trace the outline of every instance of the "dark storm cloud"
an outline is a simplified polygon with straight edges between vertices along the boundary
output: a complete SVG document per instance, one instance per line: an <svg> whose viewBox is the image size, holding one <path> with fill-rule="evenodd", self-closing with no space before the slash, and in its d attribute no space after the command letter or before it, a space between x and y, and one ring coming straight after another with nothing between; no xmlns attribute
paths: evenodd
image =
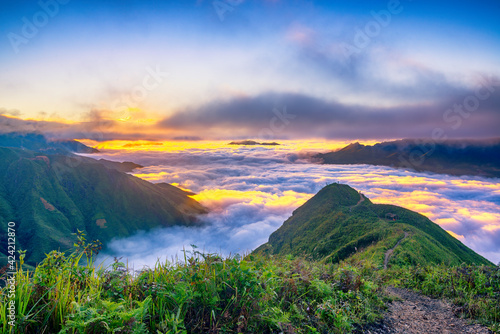
<svg viewBox="0 0 500 334"><path fill-rule="evenodd" d="M500 85L495 80L493 85L478 90L464 90L452 97L443 97L437 102L401 105L393 107L373 107L343 104L299 94L283 93L270 93L252 97L240 97L229 100L211 102L198 108L179 112L161 121L159 125L165 128L202 133L208 136L214 136L231 133L235 136L255 138L307 138L316 137L332 139L375 139L413 137L431 137L433 129L439 127L443 129L448 137L497 137L500 126ZM477 93L482 97L487 96L483 99L476 98Z"/></svg>
<svg viewBox="0 0 500 334"><path fill-rule="evenodd" d="M483 73L467 79L467 83L452 82L445 74L422 63L402 56L381 45L374 45L348 57L342 49L342 40L326 40L317 36L315 31L299 26L300 38L292 38L292 50L300 61L297 70L311 69L326 82L331 82L335 96L357 96L360 102L342 103L332 98L321 98L304 93L268 92L258 95L215 100L200 106L177 112L160 122L159 126L169 129L183 130L188 134L197 133L212 138L242 137L269 139L282 138L374 139L420 137L432 137L433 129L442 128L448 137L497 137L500 126L500 81L498 77ZM383 101L379 107L374 101Z"/></svg>
<svg viewBox="0 0 500 334"><path fill-rule="evenodd" d="M441 129L443 134L450 138L473 138L498 137L500 125L500 81L498 77L479 76L474 88L455 87L444 80L438 80L439 74L425 69L414 69L421 74L414 75L419 84L407 88L390 85L384 81L370 83L371 89L384 89L408 98L408 102L400 103L390 107L382 107L342 103L298 93L281 93L271 92L255 96L239 97L223 100L216 100L195 108L179 111L153 125L134 125L110 120L101 110L91 110L83 115L80 122L70 123L16 119L21 113L17 110L0 109L0 132L41 132L50 137L72 139L88 139L99 141L118 139L129 140L167 140L173 137L185 140L243 138L254 138L263 140L284 138L369 139L414 138L432 138L434 129ZM360 74L353 74L350 80L346 80L346 85L358 85L358 89L365 89L360 82L369 82L369 78L359 78Z"/></svg>

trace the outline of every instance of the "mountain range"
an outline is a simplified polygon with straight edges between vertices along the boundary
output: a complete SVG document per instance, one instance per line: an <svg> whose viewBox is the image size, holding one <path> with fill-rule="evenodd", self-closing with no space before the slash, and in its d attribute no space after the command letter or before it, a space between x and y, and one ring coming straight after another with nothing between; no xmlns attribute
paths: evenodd
<svg viewBox="0 0 500 334"><path fill-rule="evenodd" d="M489 177L500 177L500 138L488 140L449 140L438 142L427 140L417 140L407 139L380 143L373 145L363 145L357 142L349 145L337 151L314 155L313 160L326 164L360 164L381 165L399 168L409 168L420 172L425 171L444 174L457 175L473 175Z"/></svg>
<svg viewBox="0 0 500 334"><path fill-rule="evenodd" d="M7 141L5 135L2 144L11 147L0 147L0 257L7 255L7 224L12 221L16 223L16 250L26 250L26 263L35 264L44 258L46 253L55 249L63 251L70 249L77 238L72 234L79 230L84 231L90 241L97 239L105 244L113 238L126 237L137 231L176 225L200 225L196 215L206 213L206 209L190 197L191 194L166 183L153 184L121 171L141 166L130 163L120 163L101 161L72 154L67 147L59 142L55 144L47 142L44 147L42 138L35 135L23 136L14 135ZM83 146L70 144L70 148L76 148L81 151Z"/></svg>

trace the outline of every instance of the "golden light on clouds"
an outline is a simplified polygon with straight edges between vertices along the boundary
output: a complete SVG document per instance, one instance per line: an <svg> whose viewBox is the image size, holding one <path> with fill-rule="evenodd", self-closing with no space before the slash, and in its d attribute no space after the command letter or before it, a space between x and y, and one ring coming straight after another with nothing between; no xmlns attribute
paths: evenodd
<svg viewBox="0 0 500 334"><path fill-rule="evenodd" d="M122 161L133 161L146 167L135 171L134 175L152 182L166 182L198 194L191 196L208 208L222 220L233 219L236 225L241 216L252 227L255 221L261 221L261 227L272 233L297 208L303 204L327 184L334 182L344 183L363 192L374 204L390 204L400 206L424 215L470 247L482 254L489 253L495 244L493 240L500 229L500 211L496 199L500 192L500 183L494 180L479 177L463 179L459 177L428 173L420 173L380 166L356 165L323 165L311 163L307 160L308 155L301 153L324 149L328 145L329 150L343 147L345 143L341 142L316 140L304 141L279 141L280 146L248 146L230 145L228 140L210 141L115 141L97 143L103 158L113 158ZM500 258L500 250L490 259Z"/></svg>
<svg viewBox="0 0 500 334"><path fill-rule="evenodd" d="M446 232L447 232L454 237L459 240L463 242L465 239L466 238L462 235L459 235L453 232L454 231L446 230Z"/></svg>
<svg viewBox="0 0 500 334"><path fill-rule="evenodd" d="M454 218L438 218L433 221L442 227L450 227L455 226L460 223Z"/></svg>
<svg viewBox="0 0 500 334"><path fill-rule="evenodd" d="M165 178L167 176L171 175L171 173L165 172L159 172L157 173L134 173L134 177L135 176L150 182L158 182Z"/></svg>
<svg viewBox="0 0 500 334"><path fill-rule="evenodd" d="M192 190L188 188L187 188L182 185L178 183L172 182L174 183L170 183L171 185L176 187L180 189L188 192L192 192Z"/></svg>
<svg viewBox="0 0 500 334"><path fill-rule="evenodd" d="M482 228L487 231L491 232L495 231L500 230L500 225L496 224L497 225L493 224L489 224L482 227Z"/></svg>
<svg viewBox="0 0 500 334"><path fill-rule="evenodd" d="M245 191L221 189L207 189L191 197L209 208L220 209L236 203L243 203L253 205L260 205L272 208L277 208L281 207L294 208L298 207L305 203L311 196L311 194L299 193L292 191L285 191L281 194L272 194L260 191Z"/></svg>
<svg viewBox="0 0 500 334"><path fill-rule="evenodd" d="M135 151L180 152L190 150L201 151L232 148L236 148L238 147L228 145L229 141L171 141L153 141L139 140L135 141L123 140L116 140L99 142L90 140L81 140L84 144L91 146L103 151L127 151L131 152Z"/></svg>
<svg viewBox="0 0 500 334"><path fill-rule="evenodd" d="M200 151L224 149L237 150L252 147L254 146L236 145L228 145L233 140L219 140L215 141L211 140L179 140L157 141L137 140L135 141L125 140L96 141L92 140L84 139L80 141L89 146L102 150L129 151L162 151L171 152L175 151L179 152L189 150L196 150ZM350 143L350 141L305 140L301 141L283 140L270 140L268 141L256 139L254 140L258 142L268 142L275 141L281 144L276 146L269 146L259 145L255 146L261 148L271 150L278 152L282 151L305 152L324 152L341 149ZM376 141L363 141L363 144L372 145Z"/></svg>
<svg viewBox="0 0 500 334"><path fill-rule="evenodd" d="M485 190L500 192L500 184L493 184L488 182L476 180L451 180L452 184L461 188L468 188L470 189L475 188L473 189L481 188Z"/></svg>
<svg viewBox="0 0 500 334"><path fill-rule="evenodd" d="M125 122L129 121L131 118L131 116L125 116L121 118L118 118L118 121Z"/></svg>

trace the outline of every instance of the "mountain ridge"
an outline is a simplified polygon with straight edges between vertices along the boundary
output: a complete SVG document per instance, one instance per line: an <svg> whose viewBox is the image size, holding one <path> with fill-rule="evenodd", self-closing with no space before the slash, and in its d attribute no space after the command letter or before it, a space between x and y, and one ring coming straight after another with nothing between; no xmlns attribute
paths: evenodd
<svg viewBox="0 0 500 334"><path fill-rule="evenodd" d="M0 254L7 255L7 223L11 221L16 222L16 249L27 249L26 258L27 263L34 264L44 258L46 253L54 249L65 250L71 248L77 238L72 234L79 230L84 231L90 239L97 239L105 243L116 237L126 237L140 230L177 225L191 226L200 224L196 216L208 211L182 190L170 185L161 184L157 185L108 167L96 160L72 155L50 154L36 152L25 149L0 147L0 241Z"/></svg>
<svg viewBox="0 0 500 334"><path fill-rule="evenodd" d="M334 183L323 188L307 202L293 212L292 216L284 222L280 228L271 234L269 241L255 250L256 253L282 255L305 256L313 260L328 262L337 262L350 258L374 258L382 268L386 252L395 246L394 252L389 260L389 264L460 264L464 262L468 264L492 264L488 260L475 253L426 217L413 211L389 204L374 204L363 195L347 185ZM401 244L395 247L400 240Z"/></svg>
<svg viewBox="0 0 500 334"><path fill-rule="evenodd" d="M437 142L423 139L406 139L379 143L372 145L363 145L358 142L350 144L339 150L327 153L321 153L314 155L312 159L323 164L358 164L381 165L390 167L411 169L420 172L426 171L443 174L458 175L473 175L489 177L500 177L500 137L488 140L449 140Z"/></svg>

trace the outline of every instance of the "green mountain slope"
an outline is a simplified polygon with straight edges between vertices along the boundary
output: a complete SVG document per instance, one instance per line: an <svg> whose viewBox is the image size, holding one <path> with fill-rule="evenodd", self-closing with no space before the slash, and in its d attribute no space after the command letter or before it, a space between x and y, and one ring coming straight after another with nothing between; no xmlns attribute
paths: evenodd
<svg viewBox="0 0 500 334"><path fill-rule="evenodd" d="M455 175L477 175L489 177L500 177L500 138L489 140L451 140L436 142L429 140L412 140L408 139L379 143L372 146L353 143L337 151L315 155L314 159L326 164L365 164L391 166L397 168L408 168L418 171L428 171L436 173Z"/></svg>
<svg viewBox="0 0 500 334"><path fill-rule="evenodd" d="M6 255L7 239L7 224L10 220L16 223L16 233L17 249L27 250L27 262L33 264L44 258L46 253L54 249L66 250L73 246L75 238L72 234L78 229L86 232L88 240L97 239L105 243L116 237L128 236L137 231L163 226L199 224L195 216L207 211L199 203L189 197L187 193L175 187L164 184L154 184L105 166L93 159L54 154L45 155L27 150L0 147L0 253Z"/></svg>
<svg viewBox="0 0 500 334"><path fill-rule="evenodd" d="M393 205L380 205L371 203L368 199L346 184L332 184L327 186L293 213L291 217L276 231L270 237L268 242L254 251L258 253L286 255L284 254L304 255L314 260L337 262L350 257L372 259L382 267L387 250L393 249L392 256L388 257L389 264L436 264L443 263L451 265L464 263L471 264L492 264L468 248L426 217L415 212Z"/></svg>

